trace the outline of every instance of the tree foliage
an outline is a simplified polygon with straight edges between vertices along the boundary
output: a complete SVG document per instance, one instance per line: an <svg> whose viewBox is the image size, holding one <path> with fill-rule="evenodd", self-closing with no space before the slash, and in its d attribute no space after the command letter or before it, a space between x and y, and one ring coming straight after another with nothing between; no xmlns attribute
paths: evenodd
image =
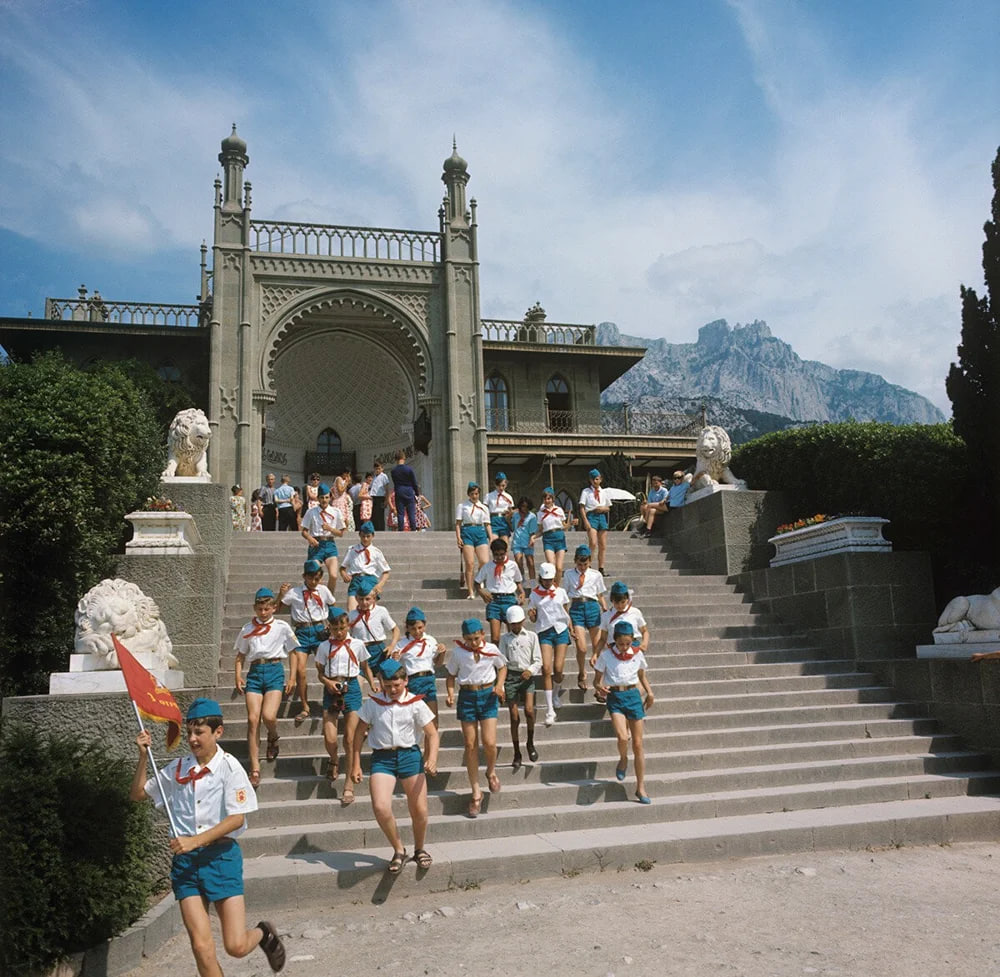
<svg viewBox="0 0 1000 977"><path fill-rule="evenodd" d="M81 595L110 571L125 528L123 518L155 490L164 461L157 421L145 394L114 364L81 373L57 353L47 353L28 364L9 363L0 368L0 537L0 693L6 695L45 692L49 673L66 669L72 645L74 608Z"/></svg>

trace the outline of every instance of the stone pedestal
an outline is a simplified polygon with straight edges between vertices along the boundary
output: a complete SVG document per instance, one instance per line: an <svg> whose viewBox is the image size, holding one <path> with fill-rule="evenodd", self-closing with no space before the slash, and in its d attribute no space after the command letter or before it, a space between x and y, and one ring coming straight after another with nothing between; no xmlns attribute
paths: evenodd
<svg viewBox="0 0 1000 977"><path fill-rule="evenodd" d="M943 659L967 661L976 653L987 653L1000 651L1000 632L975 632L979 635L992 633L998 636L991 640L978 639L974 641L945 643L937 643L929 645L917 645L916 650L917 659Z"/></svg>
<svg viewBox="0 0 1000 977"><path fill-rule="evenodd" d="M126 514L125 519L133 525L133 539L126 544L126 553L130 555L182 555L193 554L202 541L195 519L190 513L179 511L136 511Z"/></svg>
<svg viewBox="0 0 1000 977"><path fill-rule="evenodd" d="M767 541L775 547L776 552L769 565L775 567L839 553L858 552L891 552L893 545L882 537L882 530L889 520L879 517L842 517L771 537Z"/></svg>
<svg viewBox="0 0 1000 977"><path fill-rule="evenodd" d="M729 492L742 491L739 486L721 483L717 483L710 486L699 489L695 491L689 491L686 496L684 504L688 505L721 492Z"/></svg>
<svg viewBox="0 0 1000 977"><path fill-rule="evenodd" d="M206 473L205 474L193 476L161 476L161 483L166 485L181 484L203 484L212 482L212 478L210 474Z"/></svg>
<svg viewBox="0 0 1000 977"><path fill-rule="evenodd" d="M121 669L108 669L105 663L92 655L73 653L70 657L70 670L66 673L53 673L50 677L49 695L127 691ZM158 683L171 690L184 688L184 672L169 668L149 653L138 652L133 654L138 662L152 674Z"/></svg>

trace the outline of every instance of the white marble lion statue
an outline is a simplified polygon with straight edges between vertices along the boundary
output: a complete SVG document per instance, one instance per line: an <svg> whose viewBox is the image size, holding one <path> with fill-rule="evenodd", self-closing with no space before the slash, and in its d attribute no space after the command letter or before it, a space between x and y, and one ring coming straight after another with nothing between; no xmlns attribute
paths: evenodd
<svg viewBox="0 0 1000 977"><path fill-rule="evenodd" d="M112 639L113 634L134 654L148 653L153 655L155 663L164 665L169 668L177 667L179 663L172 653L172 644L156 603L135 584L125 580L117 578L103 580L88 591L79 601L75 615L76 630L74 645L76 653L93 655L102 662L102 668L113 669L119 667L117 656Z"/></svg>
<svg viewBox="0 0 1000 977"><path fill-rule="evenodd" d="M732 456L731 440L728 434L721 426L709 425L701 430L696 445L696 468L690 482L690 491L707 488L717 484L729 484L741 489L747 489L746 481L736 478L728 466Z"/></svg>
<svg viewBox="0 0 1000 977"><path fill-rule="evenodd" d="M168 439L168 462L162 477L191 476L209 479L206 451L211 437L211 431L207 417L201 409L190 408L177 413L169 428Z"/></svg>
<svg viewBox="0 0 1000 977"><path fill-rule="evenodd" d="M970 631L991 631L1000 630L1000 586L989 595L979 595L957 596L947 604L940 617L934 633Z"/></svg>

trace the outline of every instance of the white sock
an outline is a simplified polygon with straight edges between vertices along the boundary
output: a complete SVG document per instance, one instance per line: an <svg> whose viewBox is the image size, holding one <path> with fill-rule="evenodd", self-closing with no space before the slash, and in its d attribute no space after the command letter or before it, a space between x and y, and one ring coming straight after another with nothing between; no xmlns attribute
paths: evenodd
<svg viewBox="0 0 1000 977"><path fill-rule="evenodd" d="M554 711L553 702L553 690L549 689L545 691L545 696L547 711L550 712Z"/></svg>

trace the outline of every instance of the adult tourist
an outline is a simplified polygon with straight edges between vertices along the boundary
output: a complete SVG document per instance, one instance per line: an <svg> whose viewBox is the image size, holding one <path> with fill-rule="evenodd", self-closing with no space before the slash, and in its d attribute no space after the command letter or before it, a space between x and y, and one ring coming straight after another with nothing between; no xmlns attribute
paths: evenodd
<svg viewBox="0 0 1000 977"><path fill-rule="evenodd" d="M373 475L369 490L372 506L371 520L376 532L381 532L386 530L385 513L386 500L389 493L390 478L384 471L382 463L375 459L373 466Z"/></svg>
<svg viewBox="0 0 1000 977"><path fill-rule="evenodd" d="M397 530L401 532L405 530L404 513L407 517L409 526L414 530L417 526L417 497L421 495L415 471L406 463L406 453L401 449L396 456L396 466L389 472L393 483L395 498L395 508L397 519Z"/></svg>
<svg viewBox="0 0 1000 977"><path fill-rule="evenodd" d="M652 476L651 481L652 485L644 503L640 507L640 513L644 525L637 531L636 535L642 537L650 537L655 519L668 510L668 489L664 486L662 476L657 474Z"/></svg>
<svg viewBox="0 0 1000 977"><path fill-rule="evenodd" d="M231 486L231 512L233 529L237 531L246 531L248 527L247 501L243 493L243 489L238 485Z"/></svg>
<svg viewBox="0 0 1000 977"><path fill-rule="evenodd" d="M277 508L278 531L293 531L297 529L297 514L293 502L296 493L289 475L282 475L280 484L273 494Z"/></svg>
<svg viewBox="0 0 1000 977"><path fill-rule="evenodd" d="M686 498L691 482L685 475L683 471L674 471L672 479L672 483L668 491L668 508L670 509L682 507L686 503Z"/></svg>
<svg viewBox="0 0 1000 977"><path fill-rule="evenodd" d="M262 531L275 531L277 527L277 507L275 499L276 485L276 477L274 473L268 473L265 480L265 484L258 489L258 493L261 509Z"/></svg>
<svg viewBox="0 0 1000 977"><path fill-rule="evenodd" d="M307 510L318 506L318 490L321 477L319 473L314 472L309 477L306 485L303 486L300 494L304 508L301 514L304 515Z"/></svg>
<svg viewBox="0 0 1000 977"><path fill-rule="evenodd" d="M354 532L356 525L353 518L352 502L349 490L352 483L351 470L349 466L343 468L340 474L336 476L333 482L330 504L342 513L345 527L348 532Z"/></svg>

